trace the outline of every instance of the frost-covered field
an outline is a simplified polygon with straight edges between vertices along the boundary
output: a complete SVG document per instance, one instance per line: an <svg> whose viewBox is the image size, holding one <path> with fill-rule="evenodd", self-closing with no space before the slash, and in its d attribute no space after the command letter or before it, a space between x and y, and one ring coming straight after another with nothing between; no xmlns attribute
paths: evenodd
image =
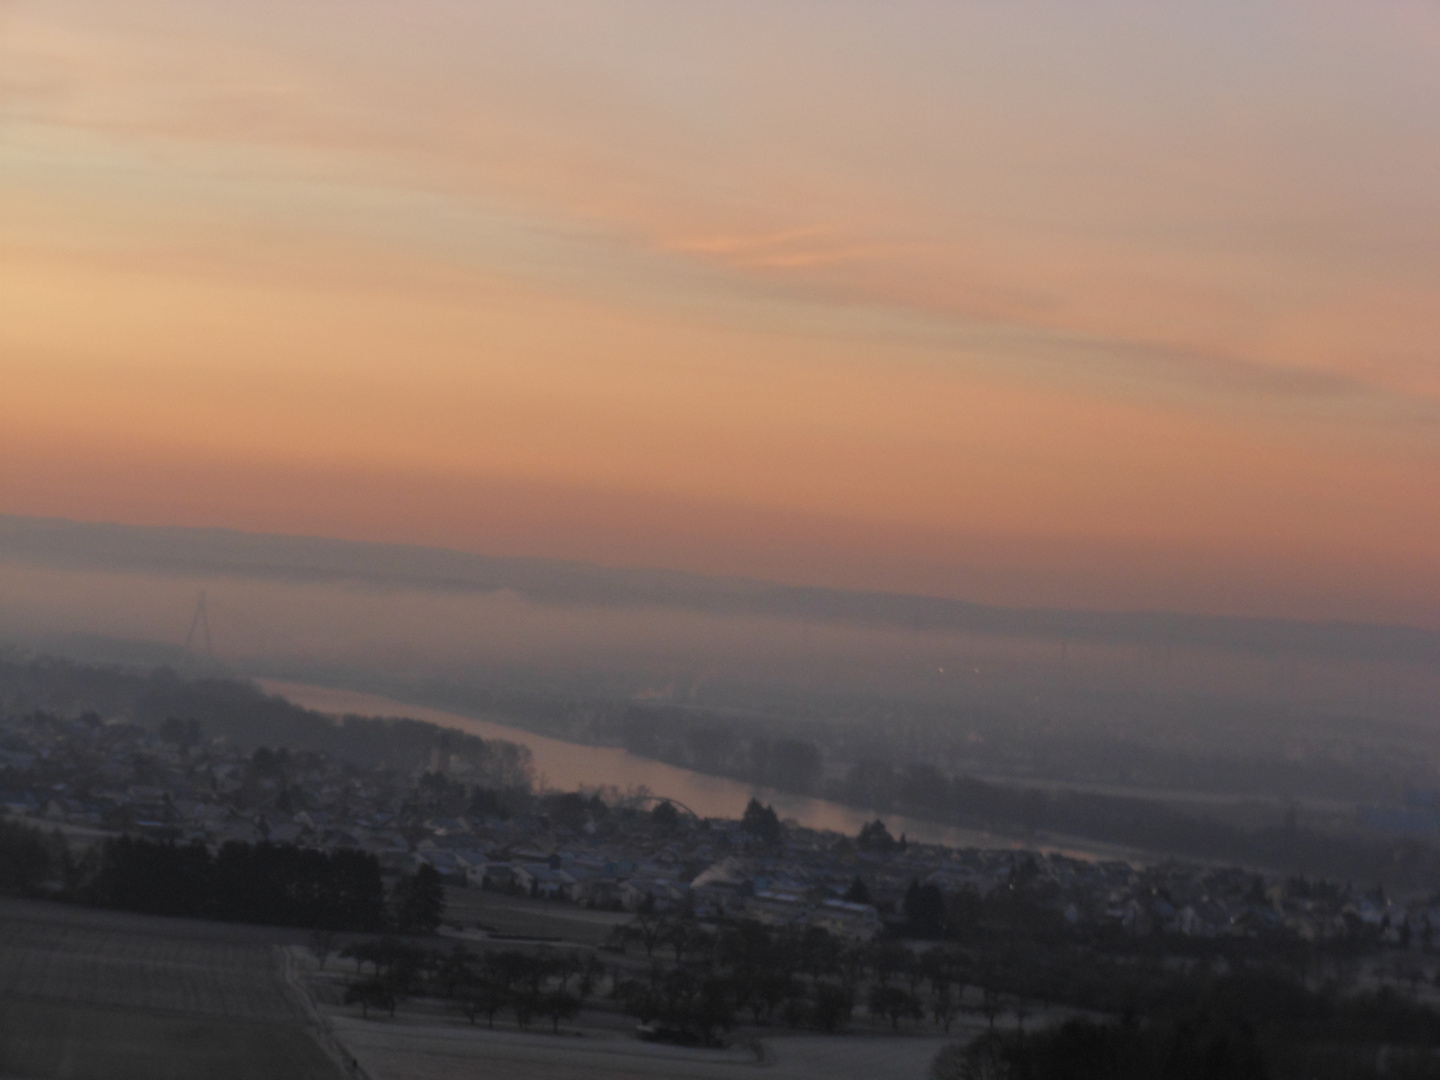
<svg viewBox="0 0 1440 1080"><path fill-rule="evenodd" d="M290 1020L298 1017L297 1004L285 982L277 946L259 941L234 940L223 925L214 927L214 938L176 935L177 920L154 920L48 905L0 905L0 995L16 995L87 1004L113 1005L186 1014L250 1020Z"/></svg>
<svg viewBox="0 0 1440 1080"><path fill-rule="evenodd" d="M270 932L249 928L151 918L51 904L0 900L0 1075L73 1080L143 1080L205 1076L217 1080L334 1080L340 1073L306 1030L303 1006L285 978L283 952Z"/></svg>
<svg viewBox="0 0 1440 1080"><path fill-rule="evenodd" d="M624 1080L653 1077L680 1080L903 1080L923 1080L941 1040L930 1038L787 1036L763 1040L764 1062L748 1046L712 1051L642 1043L632 1039L499 1032L404 1021L367 1021L339 1013L331 1015L335 1034L375 1080L473 1080L501 1075L510 1080Z"/></svg>

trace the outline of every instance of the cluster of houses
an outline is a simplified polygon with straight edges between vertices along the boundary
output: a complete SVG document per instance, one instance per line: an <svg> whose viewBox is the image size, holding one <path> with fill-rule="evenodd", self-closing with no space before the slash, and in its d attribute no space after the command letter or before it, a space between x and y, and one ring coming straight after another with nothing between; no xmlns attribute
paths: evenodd
<svg viewBox="0 0 1440 1080"><path fill-rule="evenodd" d="M1019 888L1075 926L1116 926L1133 935L1174 934L1198 937L1285 935L1314 941L1364 933L1397 946L1430 947L1431 926L1440 927L1440 907L1428 900L1399 905L1383 896L1265 878L1246 871L1170 863L1148 867L1017 850L956 849L911 843L867 848L851 839L791 826L779 840L763 840L735 820L704 820L590 803L591 810L560 825L542 796L505 817L456 804L454 788L383 769L364 768L315 753L246 753L220 741L165 739L133 725L35 716L0 718L0 800L6 813L56 824L77 838L135 831L217 846L231 840L366 850L397 874L428 863L453 882L592 907L633 911L693 910L697 915L747 917L772 925L817 926L848 939L866 940L904 921L904 897L914 883L981 897Z"/></svg>
<svg viewBox="0 0 1440 1080"><path fill-rule="evenodd" d="M678 837L654 836L649 821L621 820L582 838L557 836L554 829L542 829L508 844L484 824L475 833L501 845L468 849L430 846L423 840L413 857L449 874L462 873L470 885L611 910L669 912L684 909L702 918L722 917L751 918L769 925L817 925L847 939L871 940L884 928L878 906L844 900L845 884L818 884L807 875L787 874L785 854L748 854L757 844L736 822L712 819Z"/></svg>

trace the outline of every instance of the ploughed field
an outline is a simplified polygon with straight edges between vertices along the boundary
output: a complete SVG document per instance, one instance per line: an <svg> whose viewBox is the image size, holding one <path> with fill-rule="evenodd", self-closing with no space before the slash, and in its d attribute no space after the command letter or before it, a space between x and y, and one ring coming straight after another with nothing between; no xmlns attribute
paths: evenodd
<svg viewBox="0 0 1440 1080"><path fill-rule="evenodd" d="M146 917L45 903L0 900L0 1076L78 1080L147 1080L153 1078L212 1077L218 1080L336 1080L342 1073L309 1034L305 1008L286 978L284 950L276 933L255 928Z"/></svg>

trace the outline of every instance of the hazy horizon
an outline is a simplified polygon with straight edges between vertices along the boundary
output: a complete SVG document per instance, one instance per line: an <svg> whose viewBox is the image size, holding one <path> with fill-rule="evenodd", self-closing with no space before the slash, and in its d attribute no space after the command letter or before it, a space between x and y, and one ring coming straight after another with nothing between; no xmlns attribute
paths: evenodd
<svg viewBox="0 0 1440 1080"><path fill-rule="evenodd" d="M199 594L205 592L214 654L246 671L358 673L401 680L447 679L466 685L528 672L563 685L593 685L618 698L695 701L707 685L752 686L836 702L848 695L1009 711L1019 716L1076 717L1103 712L1102 700L1148 701L1158 729L1177 701L1195 697L1428 722L1440 700L1440 633L1413 628L1217 618L1182 614L1001 609L923 597L797 588L756 581L532 559L511 560L436 549L206 530L147 529L0 516L0 620L12 641L57 642L80 634L204 649L191 627Z"/></svg>

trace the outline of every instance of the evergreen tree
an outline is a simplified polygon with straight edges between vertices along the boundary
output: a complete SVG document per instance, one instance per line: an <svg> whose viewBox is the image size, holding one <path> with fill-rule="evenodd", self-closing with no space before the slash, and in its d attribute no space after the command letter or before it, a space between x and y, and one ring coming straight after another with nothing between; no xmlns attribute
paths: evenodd
<svg viewBox="0 0 1440 1080"><path fill-rule="evenodd" d="M744 830L768 843L778 841L784 833L776 813L772 806L761 804L758 799L752 798L747 805L741 820L741 825Z"/></svg>
<svg viewBox="0 0 1440 1080"><path fill-rule="evenodd" d="M440 927L444 908L444 887L442 877L434 867L424 864L411 876L401 879L395 890L395 921L401 933L433 932Z"/></svg>

